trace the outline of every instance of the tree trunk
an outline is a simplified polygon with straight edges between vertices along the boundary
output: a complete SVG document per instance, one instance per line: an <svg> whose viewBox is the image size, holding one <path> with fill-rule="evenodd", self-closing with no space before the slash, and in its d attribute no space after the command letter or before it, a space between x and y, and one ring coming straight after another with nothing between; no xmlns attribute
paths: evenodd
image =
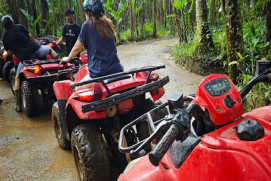
<svg viewBox="0 0 271 181"><path fill-rule="evenodd" d="M10 12L15 24L21 23L19 21L19 16L16 9L16 1L14 0L6 0L6 1L8 5L9 12Z"/></svg>
<svg viewBox="0 0 271 181"><path fill-rule="evenodd" d="M41 3L41 15L42 13L41 19L42 23L40 24L42 24L42 28L45 29L45 33L47 34L51 34L51 32L50 27L47 26L47 22L45 22L49 20L49 10L47 0L42 0L40 1Z"/></svg>
<svg viewBox="0 0 271 181"><path fill-rule="evenodd" d="M154 3L153 8L154 6L153 15L153 38L156 38L157 36L157 31L156 18L157 8L156 10L157 7L156 2L157 4L157 0L154 0Z"/></svg>
<svg viewBox="0 0 271 181"><path fill-rule="evenodd" d="M78 19L80 21L77 23L81 24L85 21L85 17L84 12L82 6L82 2L79 0L77 0L79 15L80 15Z"/></svg>
<svg viewBox="0 0 271 181"><path fill-rule="evenodd" d="M271 43L271 3L267 3L267 14L266 18L267 16L266 27L266 42L269 43L267 42ZM266 54L268 54L268 50L269 52L271 46L269 44L266 48Z"/></svg>
<svg viewBox="0 0 271 181"><path fill-rule="evenodd" d="M216 21L216 5L215 0L211 0L210 13L210 26L215 26L216 24L215 19Z"/></svg>
<svg viewBox="0 0 271 181"><path fill-rule="evenodd" d="M226 39L227 51L229 74L234 83L237 83L238 72L237 65L235 64L229 65L231 62L236 61L239 59L237 53L238 52L242 54L244 51L243 33L242 30L242 23L239 4L239 0L230 0L232 1L227 0L226 2L225 0L225 7L226 15L225 13L226 23L226 30L227 28Z"/></svg>
<svg viewBox="0 0 271 181"><path fill-rule="evenodd" d="M131 39L134 40L135 38L134 26L133 15L132 0L130 0L130 22L131 26L130 24L131 28Z"/></svg>
<svg viewBox="0 0 271 181"><path fill-rule="evenodd" d="M171 16L169 22L170 20L170 33L171 35L175 35L175 28L176 26L174 24L174 20ZM172 0L168 0L168 4L169 8L168 10L170 15L173 14L173 10L174 12L173 7L174 9L172 2Z"/></svg>
<svg viewBox="0 0 271 181"><path fill-rule="evenodd" d="M197 41L200 45L199 47L201 51L205 51L209 49L207 48L212 48L214 47L211 33L209 29L208 24L207 9L206 0L196 0L196 10L197 28Z"/></svg>
<svg viewBox="0 0 271 181"><path fill-rule="evenodd" d="M140 34L141 38L144 38L144 23L143 25L144 14L143 10L145 9L144 1L141 2L141 0L139 0L139 4L143 7L142 8L139 13L140 27Z"/></svg>
<svg viewBox="0 0 271 181"><path fill-rule="evenodd" d="M35 0L31 0L31 5L32 3L31 10L32 11L34 20L38 19L37 18L37 16L36 5ZM36 36L39 36L40 34L40 27L38 22L35 28L36 28Z"/></svg>

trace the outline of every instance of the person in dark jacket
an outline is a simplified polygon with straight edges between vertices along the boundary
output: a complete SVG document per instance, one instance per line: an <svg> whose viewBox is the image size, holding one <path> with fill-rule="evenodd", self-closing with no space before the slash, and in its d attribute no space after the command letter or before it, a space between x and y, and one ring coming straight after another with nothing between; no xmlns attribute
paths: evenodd
<svg viewBox="0 0 271 181"><path fill-rule="evenodd" d="M1 23L5 30L2 40L3 41L4 49L9 53L7 54L11 54L13 53L20 61L20 62L18 66L15 78L15 91L16 107L16 111L21 111L21 101L20 84L19 75L20 71L24 66L23 61L32 59L36 59L46 57L46 55L50 53L53 58L57 58L57 53L51 48L47 46L37 44L33 37L25 27L20 24L14 24L13 19L8 15L4 15L1 20Z"/></svg>
<svg viewBox="0 0 271 181"><path fill-rule="evenodd" d="M56 43L56 45L57 45L61 44L65 39L66 41L66 47L65 56L68 56L73 47L76 42L80 32L81 28L76 22L75 24L74 17L74 12L72 9L68 8L65 12L65 16L68 23L64 25L62 32L62 36L61 37Z"/></svg>
<svg viewBox="0 0 271 181"><path fill-rule="evenodd" d="M84 46L88 53L88 66L89 74L80 81L90 80L91 78L95 78L115 73L122 72L123 68L118 57L116 45L115 33L112 21L105 16L103 6L100 0L85 0L83 4L84 10L85 10L86 20L82 26L80 34L77 41L73 48L68 57L64 57L60 62L68 62L80 52ZM77 90L91 86L91 84L83 86L79 88L77 86Z"/></svg>

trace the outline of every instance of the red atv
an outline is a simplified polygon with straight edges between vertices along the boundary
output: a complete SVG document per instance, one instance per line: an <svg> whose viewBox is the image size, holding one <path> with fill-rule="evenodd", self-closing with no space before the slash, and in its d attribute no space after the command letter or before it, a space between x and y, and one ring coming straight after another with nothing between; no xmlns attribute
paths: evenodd
<svg viewBox="0 0 271 181"><path fill-rule="evenodd" d="M171 113L159 121L153 121L150 115L151 111L123 127L120 134L119 150L128 154L137 155L143 149L151 144L156 146L147 156L141 157L130 162L124 172L119 177L118 181L149 180L223 180L260 180L262 181L271 180L271 156L270 152L271 138L271 106L263 107L254 110L250 112L244 113L243 102L247 94L252 88L256 84L260 82L271 82L271 69L269 69L253 79L239 92L227 75L215 74L208 76L198 87L195 97L185 97L181 94L176 93L163 105L157 108L158 109L168 106ZM125 135L138 124L147 121L150 129L149 137L130 146L126 146Z"/></svg>
<svg viewBox="0 0 271 181"><path fill-rule="evenodd" d="M152 71L164 68L166 66L148 67L144 67L140 69L135 69L128 71L97 78L84 82L79 82L89 73L86 64L80 67L74 82L67 80L54 83L54 89L57 100L52 109L52 118L54 122L54 126L56 137L60 147L64 149L72 148L73 153L80 180L87 180L95 178L95 180L108 180L121 165L127 164L128 157L118 151L118 142L120 129L132 120L155 107L157 103L153 103L163 96L164 92L163 86L170 81L168 77L160 79L158 75ZM138 135L136 132L130 132L126 143L134 143L136 138L145 139L148 132L146 124L141 124L136 128L141 131ZM76 86L80 86L89 83L93 83L92 87L77 91L73 90ZM162 110L156 114L156 117L164 117L168 110ZM119 164L114 169L110 169L110 163L114 163ZM150 98L146 98L146 93L150 93Z"/></svg>
<svg viewBox="0 0 271 181"><path fill-rule="evenodd" d="M21 88L22 108L23 112L28 116L35 116L39 103L41 97L43 102L46 103L54 102L56 99L53 89L53 82L60 80L73 79L73 74L77 72L78 68L74 64L68 63L64 65L60 65L60 60L56 60L52 59L53 60L30 60L24 61L25 67L21 70L19 75L20 79Z"/></svg>
<svg viewBox="0 0 271 181"><path fill-rule="evenodd" d="M41 45L45 45L50 47L54 49L58 54L60 57L62 53L60 46L55 46L55 44L53 44L53 42L58 40L59 38L52 36L48 35L46 36L41 37L37 39L36 38L36 42ZM11 68L9 70L8 75L8 79L5 79L9 82L10 80L11 85L11 89L14 95L15 74L16 75L17 68L20 62L20 60L14 55L12 55L12 63L13 61ZM45 60L46 59L51 60L52 58L50 54L48 54L47 57L42 58Z"/></svg>

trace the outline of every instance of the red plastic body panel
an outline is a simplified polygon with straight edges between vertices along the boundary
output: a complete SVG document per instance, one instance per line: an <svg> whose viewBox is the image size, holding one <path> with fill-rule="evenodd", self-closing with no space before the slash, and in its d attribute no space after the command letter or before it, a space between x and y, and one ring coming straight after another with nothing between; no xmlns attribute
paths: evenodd
<svg viewBox="0 0 271 181"><path fill-rule="evenodd" d="M55 94L57 99L66 99L64 98L68 99L71 95L73 91L72 90L69 86L72 82L71 80L66 80L62 81L54 82L53 87Z"/></svg>
<svg viewBox="0 0 271 181"><path fill-rule="evenodd" d="M12 56L14 64L17 65L19 65L20 61L14 54Z"/></svg>
<svg viewBox="0 0 271 181"><path fill-rule="evenodd" d="M118 180L120 181L147 180L192 180L190 181L199 180L219 180L223 181L234 180L256 180L262 181L271 180L271 151L270 147L271 143L271 106L256 109L251 112L244 114L242 118L206 135L204 135L201 141L190 154L179 169L175 168L166 154L161 161L158 167L154 167L150 162L147 155L139 161L126 173L121 175ZM239 139L235 130L236 125L246 119L254 119L261 123L265 130L265 134L264 137L255 141L244 141Z"/></svg>
<svg viewBox="0 0 271 181"><path fill-rule="evenodd" d="M163 86L162 88L161 86L155 94L154 94L151 92L152 99L155 101L161 98L165 93Z"/></svg>
<svg viewBox="0 0 271 181"><path fill-rule="evenodd" d="M203 109L207 109L209 112L210 117L212 121L215 125L223 125L232 121L241 116L244 112L242 100L237 89L228 76L223 74L212 74L203 80L203 81L199 86L196 92L196 96L193 102L197 102ZM229 81L232 89L222 95L218 96L212 96L208 93L204 87L207 83L218 78L227 78ZM229 94L235 103L233 107L231 108L227 108L224 103L224 100L228 94Z"/></svg>
<svg viewBox="0 0 271 181"><path fill-rule="evenodd" d="M82 112L82 106L88 104L87 102L80 101L72 98L72 96L82 91L77 91L79 92L74 92L70 97L67 103L66 107L70 105L76 113L78 117L82 120L97 119L101 119L106 118L106 114L105 110L99 110L99 112L93 111L92 111L85 113ZM93 89L91 88L88 90L90 91Z"/></svg>
<svg viewBox="0 0 271 181"><path fill-rule="evenodd" d="M121 115L125 114L126 113L131 111L134 105L132 99L128 99L128 100L118 103L118 114Z"/></svg>
<svg viewBox="0 0 271 181"><path fill-rule="evenodd" d="M80 82L85 76L89 74L89 73L88 69L87 64L85 64L81 66L78 71L76 75L76 77L74 81L75 82Z"/></svg>
<svg viewBox="0 0 271 181"><path fill-rule="evenodd" d="M85 64L89 63L87 62L88 54L87 56L87 51L84 51L80 53L80 60Z"/></svg>

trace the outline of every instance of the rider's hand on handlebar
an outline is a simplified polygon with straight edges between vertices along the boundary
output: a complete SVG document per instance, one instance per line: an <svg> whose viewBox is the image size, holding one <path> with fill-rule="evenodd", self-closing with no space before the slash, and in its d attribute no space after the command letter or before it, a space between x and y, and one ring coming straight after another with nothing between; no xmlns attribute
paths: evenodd
<svg viewBox="0 0 271 181"><path fill-rule="evenodd" d="M64 64L69 62L68 57L63 57L60 62L59 64Z"/></svg>

